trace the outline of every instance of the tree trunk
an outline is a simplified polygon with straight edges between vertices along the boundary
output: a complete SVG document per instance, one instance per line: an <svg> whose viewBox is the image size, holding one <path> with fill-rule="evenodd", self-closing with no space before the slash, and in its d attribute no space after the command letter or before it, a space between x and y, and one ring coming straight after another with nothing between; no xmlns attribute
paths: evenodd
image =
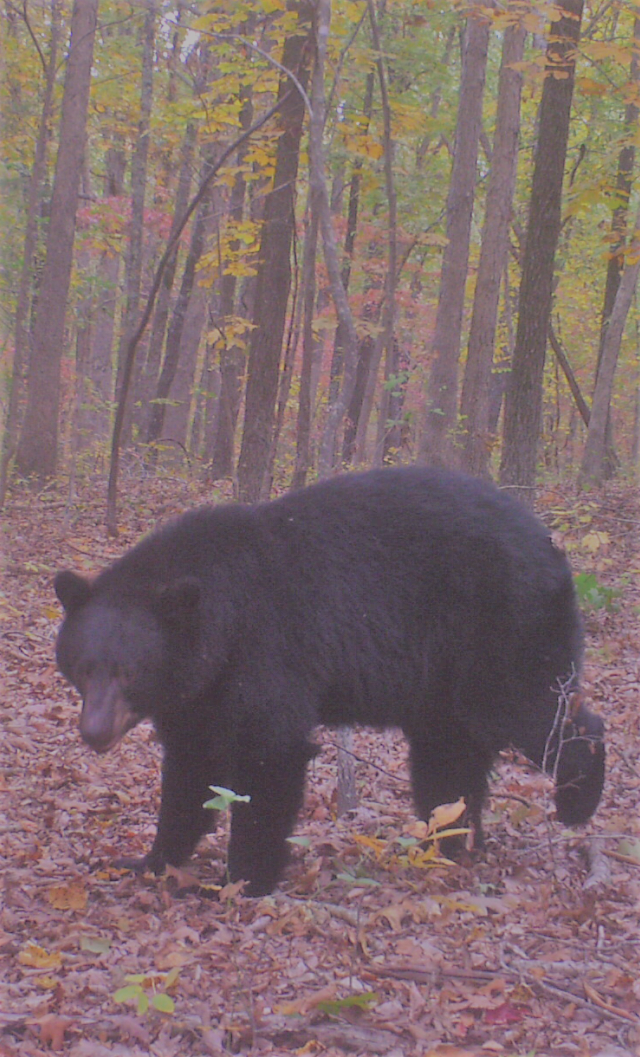
<svg viewBox="0 0 640 1057"><path fill-rule="evenodd" d="M611 225L611 245L608 263L601 322L601 330L596 372L596 387L605 345L607 329L620 283L623 268L629 203L635 158L635 147L634 138L638 122L639 109L635 98L626 105L624 122L627 141L619 153L616 192L619 203L614 210ZM606 452L604 464L605 476L610 477L615 474L618 464L614 442L610 408L607 414L606 435ZM630 68L630 83L637 87L640 76L640 64L638 60L637 49L640 44L640 18L636 17L634 21L634 49L632 53Z"/></svg>
<svg viewBox="0 0 640 1057"><path fill-rule="evenodd" d="M376 348L376 341L371 334L366 334L359 343L354 386L348 407L343 437L342 459L345 466L349 466L354 460L360 463L364 461L364 448L368 423L373 404L373 396L375 389L375 381L380 360L380 355ZM374 306L365 306L365 317L378 319L379 311ZM372 398L367 402L368 389Z"/></svg>
<svg viewBox="0 0 640 1057"><path fill-rule="evenodd" d="M151 317L164 271L188 222L208 192L213 177L232 154L257 131L267 124L280 108L281 104L280 99L270 108L249 128L226 149L201 185L169 240L155 272L139 322L127 345L124 358L121 391L117 401L111 444L111 452L105 519L108 535L117 536L117 502L120 453L123 431L125 411L135 362L137 348Z"/></svg>
<svg viewBox="0 0 640 1057"><path fill-rule="evenodd" d="M71 41L62 104L58 150L52 197L46 255L34 326L25 420L17 454L17 467L24 476L34 475L40 481L54 475L56 471L61 362L64 344L65 314L71 271L79 186L86 139L86 121L91 78L98 0L75 0L71 21Z"/></svg>
<svg viewBox="0 0 640 1057"><path fill-rule="evenodd" d="M292 488L299 488L305 486L310 464L311 419L312 415L311 398L312 369L316 348L316 340L313 330L313 320L316 297L316 287L315 276L319 227L318 207L311 193L309 199L309 218L304 245L302 279L303 303L303 341L296 437L296 452Z"/></svg>
<svg viewBox="0 0 640 1057"><path fill-rule="evenodd" d="M222 343L220 351L220 390L212 437L208 477L213 481L229 477L233 474L236 430L241 398L241 384L244 361L244 350L233 333L227 335L227 329L235 314L237 285L237 277L228 270L222 276L220 283L219 321L218 326L222 335ZM246 193L246 181L241 168L246 149L238 153L237 161L238 171L235 176L230 198L229 225L242 223ZM243 128L248 128L251 122L253 111L251 100L247 97L241 110L240 123ZM236 243L231 245L232 251L238 247Z"/></svg>
<svg viewBox="0 0 640 1057"><path fill-rule="evenodd" d="M551 25L539 118L539 132L533 175L528 227L523 260L519 300L519 314L512 368L506 389L503 446L500 480L503 485L514 489L525 502L532 503L535 484L537 449L541 426L543 376L548 329L551 310L554 260L561 222L562 187L568 139L577 47L584 0L561 0L558 6L563 17Z"/></svg>
<svg viewBox="0 0 640 1057"><path fill-rule="evenodd" d="M164 272L155 310L150 335L147 356L141 375L140 391L143 408L146 412L145 428L148 432L153 407L151 400L157 387L167 324L170 308L170 302L178 260L179 244L177 244ZM196 123L190 122L186 128L181 151L181 165L169 238L171 238L184 215L188 204L193 164L193 157L197 135Z"/></svg>
<svg viewBox="0 0 640 1057"><path fill-rule="evenodd" d="M344 288L348 293L356 238L363 165L362 159L357 158L354 162L349 187L347 223L344 244L344 254L341 275ZM344 328L339 324L335 332L333 352L330 371L329 400L330 407L338 396L343 374L345 343ZM370 72L366 77L365 94L363 108L363 133L368 132L371 119L373 102L374 73Z"/></svg>
<svg viewBox="0 0 640 1057"><path fill-rule="evenodd" d="M57 67L57 56L61 33L61 0L52 0L49 54L44 72L45 84L33 165L29 183L22 267L18 291L14 330L15 338L11 381L0 461L0 510L4 505L10 463L15 453L18 440L20 411L29 356L29 340L27 325L38 225L38 213L42 186L46 169L46 156L50 135L50 125Z"/></svg>
<svg viewBox="0 0 640 1057"><path fill-rule="evenodd" d="M207 303L209 291L196 284L193 290L187 307L180 344L180 353L175 376L170 391L171 399L165 406L165 417L163 432L166 437L186 448L188 436L193 392L203 331L207 315Z"/></svg>
<svg viewBox="0 0 640 1057"><path fill-rule="evenodd" d="M153 80L155 37L155 0L146 0L146 11L142 33L143 48L140 103L140 114L137 139L131 165L131 216L128 247L125 268L126 303L122 321L116 387L116 400L122 389L126 350L138 319L140 306L144 225L144 210L149 142L150 121L153 98Z"/></svg>
<svg viewBox="0 0 640 1057"><path fill-rule="evenodd" d="M394 337L397 275L397 199L394 176L394 144L391 132L391 112L387 88L387 74L382 56L382 49L373 0L368 0L368 6L373 42L377 55L376 61L382 106L385 184L388 208L388 251L383 316L382 341L386 352L384 380L385 384L382 389L378 422L378 434L373 464L382 466L386 445L391 393L389 387L399 349Z"/></svg>
<svg viewBox="0 0 640 1057"><path fill-rule="evenodd" d="M457 117L455 149L447 205L447 243L443 255L439 297L432 348L433 358L427 393L427 409L420 449L421 460L435 464L452 464L455 460L455 437L457 406L457 376L476 176L476 168L482 117L482 105L491 22L486 17L484 0L475 0L469 11L466 28Z"/></svg>
<svg viewBox="0 0 640 1057"><path fill-rule="evenodd" d="M265 200L260 253L260 261L248 362L243 435L238 467L238 489L241 500L256 501L261 497L267 474L278 386L279 369L291 279L290 255L295 223L294 203L300 144L305 108L300 92L295 89L280 110L281 133L278 140L273 188ZM300 32L286 40L281 61L285 69L295 71L303 88L308 81L308 10L306 6L299 13ZM279 98L290 92L290 79L283 73L279 88Z"/></svg>
<svg viewBox="0 0 640 1057"><path fill-rule="evenodd" d="M96 295L93 312L92 345L88 368L92 390L92 407L87 412L87 424L94 442L103 443L109 436L114 385L112 356L115 321L115 315L121 259L116 247L102 252L97 266ZM105 160L106 174L104 197L119 199L124 195L124 178L126 166L126 156L121 148L112 148L107 151Z"/></svg>
<svg viewBox="0 0 640 1057"><path fill-rule="evenodd" d="M343 382L339 393L329 406L319 450L318 469L320 476L326 476L332 471L335 464L336 440L355 385L357 350L357 336L346 292L342 280L337 247L326 182L323 137L325 115L324 70L331 15L330 0L318 0L316 10L316 53L314 67L313 100L313 111L310 123L309 145L310 161L310 182L317 196L320 228L322 234L324 258L327 269L330 292L335 308L339 326L343 327L345 347Z"/></svg>
<svg viewBox="0 0 640 1057"><path fill-rule="evenodd" d="M517 23L505 29L498 92L496 127L482 237L460 409L464 439L461 460L462 468L475 475L489 477L488 464L492 440L489 430L489 404L492 368L501 279L507 262L509 225L517 170L522 74L518 66L523 57L526 29Z"/></svg>
<svg viewBox="0 0 640 1057"><path fill-rule="evenodd" d="M147 444L152 444L159 440L162 435L165 417L166 405L176 373L181 350L182 334L188 306L194 287L196 268L204 250L207 222L210 215L212 189L210 185L208 191L201 200L195 220L179 293L175 303L166 343L165 355L149 417L149 423L146 438ZM211 158L205 164L203 179L206 180L208 172L214 164Z"/></svg>
<svg viewBox="0 0 640 1057"><path fill-rule="evenodd" d="M640 269L640 208L635 219L635 235L629 250L628 260L623 273L608 322L591 412L587 437L579 477L579 485L601 485L606 476L606 428L609 412L616 368L626 320L634 296Z"/></svg>

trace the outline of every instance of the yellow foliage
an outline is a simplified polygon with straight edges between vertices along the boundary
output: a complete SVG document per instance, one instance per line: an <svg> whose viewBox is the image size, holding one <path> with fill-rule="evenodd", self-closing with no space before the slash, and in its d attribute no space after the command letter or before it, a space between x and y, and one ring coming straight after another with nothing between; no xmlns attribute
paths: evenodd
<svg viewBox="0 0 640 1057"><path fill-rule="evenodd" d="M35 944L30 942L18 954L18 962L26 967L47 970L54 970L60 968L62 963L60 952L49 952L45 949Z"/></svg>
<svg viewBox="0 0 640 1057"><path fill-rule="evenodd" d="M69 883L71 884L55 886L50 889L47 894L47 898L52 907L64 910L68 909L77 910L81 910L85 908L87 904L88 895L83 885L79 883Z"/></svg>
<svg viewBox="0 0 640 1057"><path fill-rule="evenodd" d="M599 550L608 546L610 539L609 534L604 531L596 531L594 530L583 537L580 544L581 548L594 555Z"/></svg>

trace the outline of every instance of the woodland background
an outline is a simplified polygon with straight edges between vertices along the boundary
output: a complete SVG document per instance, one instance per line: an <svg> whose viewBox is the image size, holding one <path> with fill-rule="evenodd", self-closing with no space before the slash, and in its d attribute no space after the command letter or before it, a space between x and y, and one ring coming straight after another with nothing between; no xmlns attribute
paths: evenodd
<svg viewBox="0 0 640 1057"><path fill-rule="evenodd" d="M104 471L109 457L195 467L207 481L232 478L237 496L252 500L340 467L422 459L493 475L529 499L539 469L594 483L637 464L640 437L634 171L638 121L638 7L630 1L538 3L333 2L163 3L5 2L2 8L2 384L4 419L2 499L10 472L35 480Z"/></svg>
<svg viewBox="0 0 640 1057"><path fill-rule="evenodd" d="M640 667L637 464L640 448L636 154L640 9L632 2L442 3L431 0L146 2L1 0L0 407L2 412L0 581L0 1056L39 1057L53 1049L77 1057L289 1052L434 1057L514 1055L639 1057L640 820L637 813ZM224 882L225 833L206 838L188 871L137 879L112 866L115 857L148 850L158 806L158 747L143 724L107 759L89 753L77 734L77 703L55 669L54 645L60 614L50 585L56 568L102 568L160 520L212 498L260 499L343 468L418 460L457 466L493 478L535 504L571 557L588 633L584 689L607 722L608 775L602 802L587 830L575 834L555 825L547 780L508 752L498 760L487 817L488 852L475 862L444 862L411 812L404 745L395 733L355 732L359 809L336 818L334 734L319 731L325 749L311 771L291 868L273 898L250 901Z"/></svg>

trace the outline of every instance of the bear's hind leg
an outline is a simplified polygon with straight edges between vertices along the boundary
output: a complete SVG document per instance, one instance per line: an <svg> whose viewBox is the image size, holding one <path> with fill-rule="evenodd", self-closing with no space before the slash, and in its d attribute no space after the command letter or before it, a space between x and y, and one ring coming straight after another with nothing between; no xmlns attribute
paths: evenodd
<svg viewBox="0 0 640 1057"><path fill-rule="evenodd" d="M416 811L420 818L427 820L434 808L442 804L455 802L461 797L465 797L468 821L472 824L474 832L474 847L483 848L484 842L481 819L482 809L487 793L487 778L493 758L463 730L458 728L449 730L445 733L405 732L410 746L410 764L413 793Z"/></svg>

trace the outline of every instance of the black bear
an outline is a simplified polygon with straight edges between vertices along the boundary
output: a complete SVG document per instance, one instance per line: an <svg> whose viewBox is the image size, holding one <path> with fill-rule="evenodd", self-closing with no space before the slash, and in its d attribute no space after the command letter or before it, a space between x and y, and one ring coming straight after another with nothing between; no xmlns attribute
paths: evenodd
<svg viewBox="0 0 640 1057"><path fill-rule="evenodd" d="M478 835L488 773L497 752L511 744L556 776L557 815L569 825L585 821L597 807L604 778L603 724L577 698L583 636L569 564L541 522L510 496L479 480L432 469L414 467L341 475L264 504L225 504L193 510L155 531L91 581L67 570L56 575L55 590L66 611L57 644L58 667L82 695L81 734L97 752L106 752L143 717L152 719L164 749L161 805L155 842L139 865L157 871L186 861L212 820L203 804L215 784L251 798L233 805L228 860L230 878L246 880L249 895L269 893L283 874L289 837L301 804L307 763L317 750L310 737L317 724L400 727L408 739L415 806L423 819L439 804L464 796Z"/></svg>

